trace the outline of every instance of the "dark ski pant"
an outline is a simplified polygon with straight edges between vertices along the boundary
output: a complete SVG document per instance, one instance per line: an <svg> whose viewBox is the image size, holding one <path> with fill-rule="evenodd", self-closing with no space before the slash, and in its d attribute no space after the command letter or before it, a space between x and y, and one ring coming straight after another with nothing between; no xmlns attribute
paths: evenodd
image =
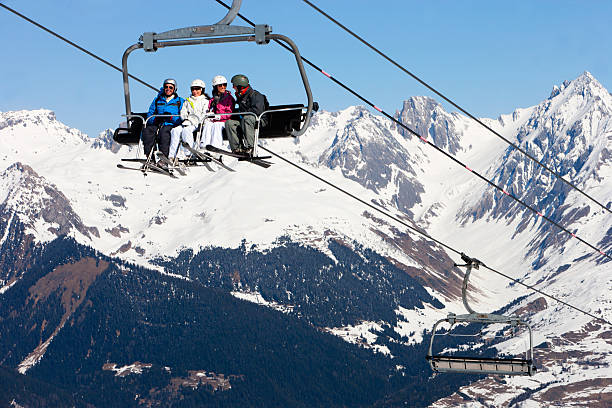
<svg viewBox="0 0 612 408"><path fill-rule="evenodd" d="M157 142L159 151L160 151L167 157L169 157L169 151L171 136L170 132L174 125L156 125L147 125L142 132L142 139L144 147L144 152L147 158Z"/></svg>
<svg viewBox="0 0 612 408"><path fill-rule="evenodd" d="M240 120L236 120L230 119L226 121L225 128L229 143L232 151L235 151L244 147L245 148L249 149L253 148L255 136L255 129L256 119L251 115L247 115L241 120L244 124L244 130Z"/></svg>

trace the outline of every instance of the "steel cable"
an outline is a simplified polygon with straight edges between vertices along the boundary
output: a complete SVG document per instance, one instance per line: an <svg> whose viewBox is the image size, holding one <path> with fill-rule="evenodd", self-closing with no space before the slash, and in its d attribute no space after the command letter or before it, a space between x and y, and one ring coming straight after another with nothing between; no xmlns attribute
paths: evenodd
<svg viewBox="0 0 612 408"><path fill-rule="evenodd" d="M397 222L411 230L429 239L452 252L461 255L460 251L445 243L432 237L423 231L410 225L404 221L382 209L361 199L355 195L318 176L306 169L281 156L261 145L259 147L285 162L295 167L322 182L332 187L374 210ZM612 323L605 319L594 315L588 312L545 292L530 285L524 283L482 263L481 265L487 269L513 282L560 303L603 323L612 326ZM0 3L1 6L29 22L57 37L80 50L111 67L120 71L122 70L105 60L79 46L32 20L11 9ZM140 82L144 85L156 91L158 90L151 85L137 78L130 75L130 77ZM253 24L240 14L237 14L244 20L251 24ZM216 1L229 9L229 7L219 0ZM304 61L312 65L308 60L302 57Z"/></svg>
<svg viewBox="0 0 612 408"><path fill-rule="evenodd" d="M434 93L459 110L467 116L472 119L509 145L552 174L560 180L592 201L609 213L612 213L611 209L604 205L569 181L564 178L558 173L537 159L519 146L515 144L493 129L449 98L420 78L411 72L358 35L338 21L322 10L308 0L302 0L318 12L340 27L368 47L395 66L413 78Z"/></svg>
<svg viewBox="0 0 612 408"><path fill-rule="evenodd" d="M122 73L122 69L82 47L42 25L31 19L11 8L7 6L0 2L0 6L19 17L43 30L74 47L92 57L97 60L118 71ZM129 77L135 80L143 85L148 87L158 92L158 89L148 84L142 80L130 74L129 73Z"/></svg>
<svg viewBox="0 0 612 408"><path fill-rule="evenodd" d="M530 211L558 228L562 231L586 245L600 255L612 260L612 256L606 253L602 250L569 230L540 211L527 204L526 202L511 194L507 191L468 166L455 157L425 138L415 131L377 106L372 102L344 84L303 56L302 60L312 67L320 72L342 88L378 111L386 117L441 153L445 156L472 173L503 194L511 198ZM254 23L239 13L238 16L253 27ZM286 45L278 41L275 42L288 51L293 52ZM220 0L215 0L220 4L229 9L231 8Z"/></svg>

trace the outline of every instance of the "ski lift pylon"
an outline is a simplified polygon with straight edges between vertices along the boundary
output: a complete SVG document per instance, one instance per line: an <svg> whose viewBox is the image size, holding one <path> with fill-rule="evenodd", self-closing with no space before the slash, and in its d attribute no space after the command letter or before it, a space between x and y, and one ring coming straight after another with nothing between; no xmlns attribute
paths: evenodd
<svg viewBox="0 0 612 408"><path fill-rule="evenodd" d="M258 138L295 137L302 135L308 127L313 111L318 110L318 104L313 99L309 83L297 45L288 37L278 34L272 34L272 28L268 25L255 25L255 28L231 25L241 6L242 0L233 0L232 6L225 17L215 24L211 25L187 27L168 31L161 33L147 32L142 35L137 43L127 48L122 56L122 66L125 107L127 126L115 130L114 140L121 144L138 144L142 127L147 125L142 123L142 114L133 114L131 106L128 65L128 57L134 50L142 49L146 52L156 52L159 48L192 45L229 43L236 42L254 42L261 45L267 44L272 40L280 41L286 44L294 54L307 97L307 105L299 104L275 106L270 106L265 113L268 123L266 127L258 126ZM256 119L261 120L261 116Z"/></svg>
<svg viewBox="0 0 612 408"><path fill-rule="evenodd" d="M428 352L426 358L429 362L432 369L435 373L444 372L454 372L484 374L513 375L533 375L536 370L533 358L533 347L532 330L530 325L516 316L508 316L475 312L470 306L467 300L467 290L469 278L472 269L478 269L481 262L461 253L462 260L467 264L454 266L466 267L462 288L462 301L469 314L458 315L451 313L444 319L438 320L433 327ZM529 347L526 353L528 358L524 359L514 358L491 358L433 354L433 345L437 327L444 322L449 323L451 327L457 323L478 323L486 325L495 324L508 324L512 327L524 326L528 329L529 339Z"/></svg>

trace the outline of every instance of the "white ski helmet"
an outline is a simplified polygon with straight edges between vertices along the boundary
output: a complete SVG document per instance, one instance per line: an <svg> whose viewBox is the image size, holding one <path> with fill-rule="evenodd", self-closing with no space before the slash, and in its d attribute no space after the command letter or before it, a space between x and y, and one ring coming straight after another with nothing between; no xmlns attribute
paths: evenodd
<svg viewBox="0 0 612 408"><path fill-rule="evenodd" d="M205 82L200 79L194 79L190 86L191 88L196 87L201 87L203 90L205 87Z"/></svg>
<svg viewBox="0 0 612 408"><path fill-rule="evenodd" d="M227 80L224 76L220 75L218 75L214 77L212 81L212 86L216 86L222 84L227 84L228 81Z"/></svg>
<svg viewBox="0 0 612 408"><path fill-rule="evenodd" d="M177 89L177 85L176 80L175 80L171 78L168 78L164 80L163 85L164 87L166 84L170 84L174 86L174 90L176 91Z"/></svg>

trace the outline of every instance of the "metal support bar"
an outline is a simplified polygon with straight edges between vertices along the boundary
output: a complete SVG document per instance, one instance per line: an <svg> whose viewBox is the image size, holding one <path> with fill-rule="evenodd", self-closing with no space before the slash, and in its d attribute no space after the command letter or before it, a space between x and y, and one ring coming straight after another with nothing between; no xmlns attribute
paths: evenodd
<svg viewBox="0 0 612 408"><path fill-rule="evenodd" d="M250 27L219 25L208 25L206 26L195 26L176 29L160 33L146 32L139 38L139 42L147 42L151 44L148 50L146 47L144 51L154 51L153 44L159 41L164 41L206 37L220 37L240 35L255 35L256 30ZM257 26L265 34L271 33L271 28L267 25Z"/></svg>
<svg viewBox="0 0 612 408"><path fill-rule="evenodd" d="M307 106L307 110L304 123L299 131L293 131L292 134L294 136L301 136L306 130L309 124L312 115L313 109L313 99L308 79L302 62L302 58L300 54L296 44L292 40L285 36L277 34L268 35L269 39L276 39L282 41L286 43L291 47L295 57L306 92L308 101Z"/></svg>
<svg viewBox="0 0 612 408"><path fill-rule="evenodd" d="M137 43L127 48L124 53L122 59L122 70L123 78L124 94L126 110L126 115L132 115L131 105L129 85L129 79L128 68L127 64L128 58L132 51L143 47L142 44Z"/></svg>
<svg viewBox="0 0 612 408"><path fill-rule="evenodd" d="M468 313L472 314L476 314L476 313L469 305L467 299L467 291L469 280L470 274L473 266L470 262L467 266L462 286L462 298L464 306L468 312Z"/></svg>
<svg viewBox="0 0 612 408"><path fill-rule="evenodd" d="M229 25L235 18L238 14L241 7L242 0L233 0L232 5L225 17L218 22L217 25Z"/></svg>

